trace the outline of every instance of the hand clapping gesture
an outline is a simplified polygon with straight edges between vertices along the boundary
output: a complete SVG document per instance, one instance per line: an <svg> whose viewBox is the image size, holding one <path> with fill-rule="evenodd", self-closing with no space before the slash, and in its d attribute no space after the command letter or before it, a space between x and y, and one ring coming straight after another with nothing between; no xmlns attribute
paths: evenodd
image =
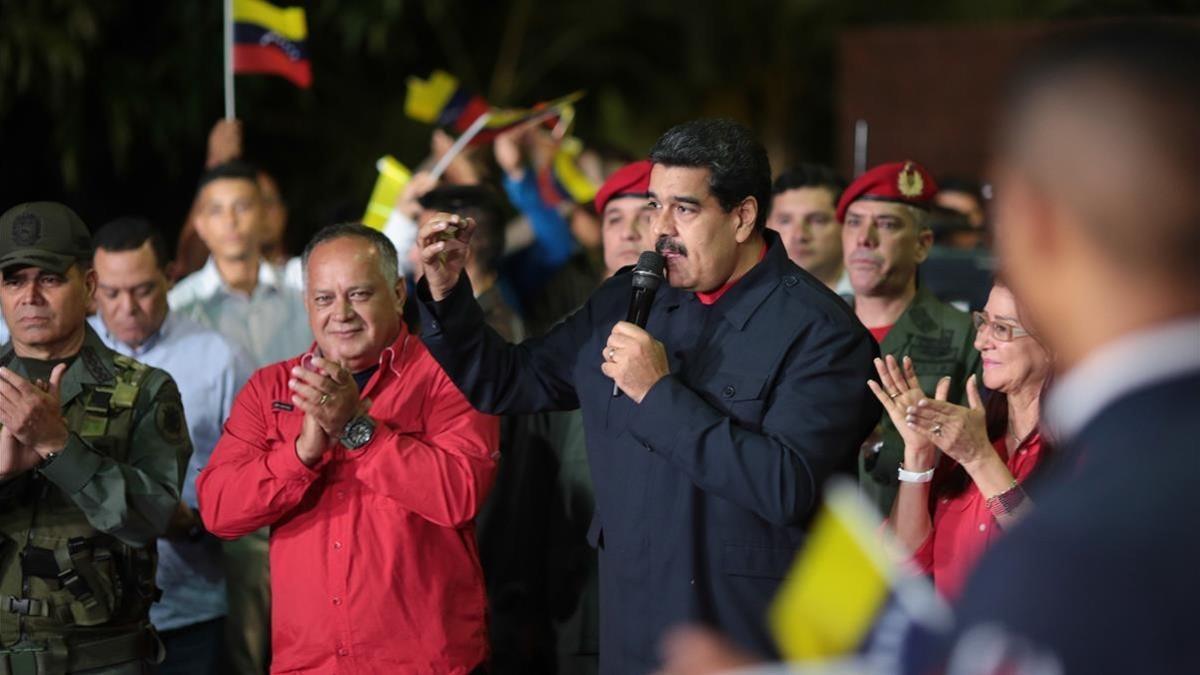
<svg viewBox="0 0 1200 675"><path fill-rule="evenodd" d="M988 438L983 407L975 375L967 379L966 388L968 407L951 404L943 399L936 400L922 399L906 406L906 427L920 434L969 470L981 462L995 457L995 450Z"/></svg>
<svg viewBox="0 0 1200 675"><path fill-rule="evenodd" d="M876 358L874 363L881 382L868 381L868 386L883 406L905 443L905 453L904 466L911 471L925 471L933 467L936 456L934 440L907 422L908 410L912 410L927 397L920 387L911 358L904 356L903 371L894 356L888 354L884 359ZM950 378L945 376L937 384L935 399L944 403L949 393Z"/></svg>

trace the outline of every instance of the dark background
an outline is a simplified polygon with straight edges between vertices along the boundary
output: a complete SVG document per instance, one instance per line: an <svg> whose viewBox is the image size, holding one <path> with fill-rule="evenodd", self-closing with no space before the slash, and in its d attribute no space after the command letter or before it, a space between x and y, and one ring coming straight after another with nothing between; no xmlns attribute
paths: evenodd
<svg viewBox="0 0 1200 675"><path fill-rule="evenodd" d="M767 145L776 168L800 159L831 163L850 173L854 119L871 123L870 163L913 156L937 172L978 173L984 162L995 81L1029 38L1050 24L1115 16L1195 16L1199 3L1070 0L893 2L889 1L637 0L572 1L314 0L306 3L314 87L301 91L279 77L237 76L237 114L245 123L246 155L278 176L291 211L289 241L295 250L315 228L345 214L361 214L375 176L374 159L389 152L411 167L428 155L430 127L404 117L405 78L442 67L497 105L525 106L581 88L589 94L577 107L576 134L588 144L641 155L670 124L701 115L728 115L752 125ZM50 199L68 202L93 227L115 215L147 214L172 241L189 207L209 128L223 114L221 2L93 2L86 0L1 0L0 5L0 210L25 200Z"/></svg>

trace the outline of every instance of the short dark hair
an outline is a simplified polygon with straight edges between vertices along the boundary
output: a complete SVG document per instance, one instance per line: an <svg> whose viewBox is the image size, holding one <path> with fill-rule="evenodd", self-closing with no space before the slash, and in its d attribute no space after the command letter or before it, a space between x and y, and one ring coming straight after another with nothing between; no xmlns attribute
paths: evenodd
<svg viewBox="0 0 1200 675"><path fill-rule="evenodd" d="M497 270L504 250L504 237L505 217L500 197L490 189L481 185L441 186L420 197L419 202L423 208L471 218L476 222L476 229L471 241L477 258L487 270Z"/></svg>
<svg viewBox="0 0 1200 675"><path fill-rule="evenodd" d="M747 197L754 197L759 208L755 226L758 231L765 227L770 205L771 187L771 170L766 150L747 127L728 119L708 118L686 122L673 127L660 137L651 150L649 157L653 163L673 167L707 168L710 172L709 189L726 212L730 212Z"/></svg>
<svg viewBox="0 0 1200 675"><path fill-rule="evenodd" d="M196 190L197 195L209 184L218 180L246 180L253 184L258 190L258 168L249 163L241 160L230 160L207 169L201 174Z"/></svg>
<svg viewBox="0 0 1200 675"><path fill-rule="evenodd" d="M800 163L781 172L772 185L772 196L794 189L809 188L824 188L830 191L832 195L832 201L836 205L847 185L846 181L830 167L813 163Z"/></svg>
<svg viewBox="0 0 1200 675"><path fill-rule="evenodd" d="M307 284L307 272L310 257L315 248L323 243L340 238L359 238L367 241L375 248L379 255L382 273L392 287L399 281L399 267L397 251L391 241L381 232L360 223L339 223L324 227L314 234L303 250L301 258L305 284Z"/></svg>
<svg viewBox="0 0 1200 675"><path fill-rule="evenodd" d="M1195 252L1200 249L1200 198L1194 180L1200 173L1200 76L1200 32L1194 24L1159 20L1124 20L1056 31L1032 51L1009 84L999 136L1001 154L1015 159L1030 155L1037 142L1033 130L1045 100L1065 104L1064 97L1089 94L1087 108L1070 111L1076 118L1093 120L1098 131L1091 140L1097 147L1105 147L1109 160L1127 167L1152 159L1152 165L1128 173L1129 179L1116 192L1073 197L1091 236L1128 270L1142 269L1171 274L1194 285L1200 278ZM1103 133L1126 133L1131 140L1108 151ZM1135 156L1114 156L1121 147L1134 147ZM1042 180L1065 180L1060 166L1057 175Z"/></svg>
<svg viewBox="0 0 1200 675"><path fill-rule="evenodd" d="M122 216L105 223L93 235L94 250L103 249L110 252L119 252L136 250L149 241L156 260L157 267L161 270L165 269L170 259L166 243L161 235L146 218L134 216Z"/></svg>
<svg viewBox="0 0 1200 675"><path fill-rule="evenodd" d="M986 206L986 201L982 184L979 181L959 176L950 175L941 177L937 179L937 184L938 192L956 192L970 195L982 207Z"/></svg>

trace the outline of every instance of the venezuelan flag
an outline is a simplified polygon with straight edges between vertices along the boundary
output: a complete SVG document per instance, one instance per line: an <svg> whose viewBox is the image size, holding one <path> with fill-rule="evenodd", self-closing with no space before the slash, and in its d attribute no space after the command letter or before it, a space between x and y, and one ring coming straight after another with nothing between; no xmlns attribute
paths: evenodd
<svg viewBox="0 0 1200 675"><path fill-rule="evenodd" d="M306 47L307 32L305 10L300 7L281 8L261 0L233 0L233 71L240 74L272 74L284 77L300 88L309 88L312 81L311 69Z"/></svg>
<svg viewBox="0 0 1200 675"><path fill-rule="evenodd" d="M559 145L552 158L538 173L538 184L539 194L543 202L553 207L568 199L577 204L587 204L594 199L599 187L579 168L578 159L584 148L578 138L568 137Z"/></svg>
<svg viewBox="0 0 1200 675"><path fill-rule="evenodd" d="M471 145L489 142L502 132L527 122L540 115L557 112L583 97L583 92L576 92L552 101L541 103L527 109L519 108L494 108L482 97L464 88L452 74L437 70L426 80L411 76L407 82L406 114L414 120L450 129L457 134L462 134L484 113L491 115L481 132L471 140Z"/></svg>

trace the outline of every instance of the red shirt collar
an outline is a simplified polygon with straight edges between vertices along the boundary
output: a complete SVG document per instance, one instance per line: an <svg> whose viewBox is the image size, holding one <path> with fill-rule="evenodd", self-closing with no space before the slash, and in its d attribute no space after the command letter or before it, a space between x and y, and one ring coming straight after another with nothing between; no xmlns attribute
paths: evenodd
<svg viewBox="0 0 1200 675"><path fill-rule="evenodd" d="M714 291L708 292L696 292L696 296L703 305L710 306L716 302L743 277L739 277L729 281ZM766 256L768 247L765 241L761 247L757 262L761 262Z"/></svg>

